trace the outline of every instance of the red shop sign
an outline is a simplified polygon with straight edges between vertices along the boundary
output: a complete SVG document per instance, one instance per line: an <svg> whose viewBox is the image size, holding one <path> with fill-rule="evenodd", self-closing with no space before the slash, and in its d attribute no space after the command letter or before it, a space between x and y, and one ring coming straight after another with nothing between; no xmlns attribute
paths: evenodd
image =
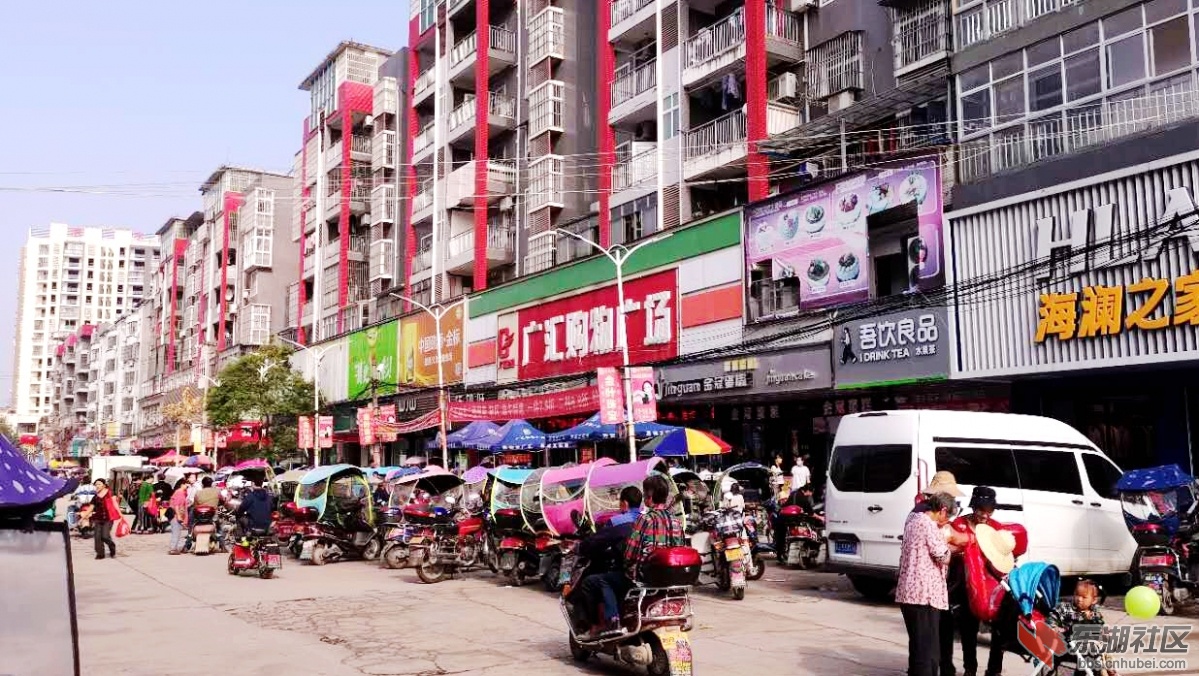
<svg viewBox="0 0 1199 676"><path fill-rule="evenodd" d="M617 288L614 284L599 289L551 301L500 316L497 321L497 381L506 382L588 372L621 364L621 351L618 341ZM625 281L625 310L631 363L645 363L677 357L679 319L676 269Z"/></svg>
<svg viewBox="0 0 1199 676"><path fill-rule="evenodd" d="M585 387L517 398L482 401L468 401L452 402L448 404L450 420L454 422L524 419L533 419L575 414L592 413L599 409L599 398L597 389L593 387Z"/></svg>

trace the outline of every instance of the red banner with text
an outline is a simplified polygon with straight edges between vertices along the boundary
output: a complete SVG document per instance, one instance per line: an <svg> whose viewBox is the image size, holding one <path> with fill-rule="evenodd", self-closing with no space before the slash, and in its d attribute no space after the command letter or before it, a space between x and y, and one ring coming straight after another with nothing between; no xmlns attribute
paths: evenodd
<svg viewBox="0 0 1199 676"><path fill-rule="evenodd" d="M314 438L311 418L306 416L302 416L298 418L297 446L302 449L314 448Z"/></svg>
<svg viewBox="0 0 1199 676"><path fill-rule="evenodd" d="M510 399L503 399L483 401L461 401L448 403L449 419L454 422L489 421L504 421L516 419L535 419L562 415L587 414L595 412L599 407L599 397L597 389L593 387L584 387L543 394Z"/></svg>

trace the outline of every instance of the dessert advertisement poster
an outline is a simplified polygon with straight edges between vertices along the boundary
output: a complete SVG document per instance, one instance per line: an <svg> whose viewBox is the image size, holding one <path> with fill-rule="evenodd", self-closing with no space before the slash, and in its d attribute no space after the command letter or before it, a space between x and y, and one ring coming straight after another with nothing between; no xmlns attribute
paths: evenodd
<svg viewBox="0 0 1199 676"><path fill-rule="evenodd" d="M910 283L909 290L914 292L933 288L943 283L942 256L942 208L938 159L933 158L880 167L817 187L783 195L747 208L746 254L750 268L769 262L773 279L798 278L801 310L862 301L870 297L871 279L867 217L894 207L913 202L917 205L918 235L905 241Z"/></svg>

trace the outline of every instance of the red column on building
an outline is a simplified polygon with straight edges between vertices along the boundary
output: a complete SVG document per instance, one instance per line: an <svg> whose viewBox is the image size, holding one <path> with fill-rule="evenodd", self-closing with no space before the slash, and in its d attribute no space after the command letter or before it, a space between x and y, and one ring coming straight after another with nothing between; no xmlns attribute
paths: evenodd
<svg viewBox="0 0 1199 676"><path fill-rule="evenodd" d="M489 168L488 164L489 140L489 45L490 39L489 0L476 0L476 11L477 61L475 78L476 110L474 228L475 235L474 250L473 290L478 291L487 288L488 260L487 256L488 234L488 184Z"/></svg>
<svg viewBox="0 0 1199 676"><path fill-rule="evenodd" d="M416 170L412 161L415 138L419 130L419 119L414 109L409 109L407 117L408 126L407 137L403 142L402 170L404 178L406 199L403 205L404 241L404 263L401 284L407 292L408 283L411 278L413 259L418 245L412 221L412 208L417 189ZM420 74L420 60L415 47L420 40L419 17L410 20L409 44L414 46L409 56L409 69L406 102L414 101L415 83ZM405 303L406 310L409 305Z"/></svg>
<svg viewBox="0 0 1199 676"><path fill-rule="evenodd" d="M757 142L768 138L767 121L767 104L766 11L765 0L746 0L745 6L746 28L746 86L748 151L747 155L748 173L748 197L751 202L766 198L769 192L769 162L757 149Z"/></svg>
<svg viewBox="0 0 1199 676"><path fill-rule="evenodd" d="M339 248L338 269L339 273L337 325L339 334L344 332L344 313L340 311L348 304L349 278L349 269L348 260L350 239L351 195L353 181L351 149L352 145L353 112L347 100L344 83L340 97L342 122L341 197L339 220ZM319 275L323 261L317 261Z"/></svg>
<svg viewBox="0 0 1199 676"><path fill-rule="evenodd" d="M306 336L303 326L302 320L304 308L307 301L306 287L304 281L304 268L307 236L304 212L311 196L307 181L308 145L313 131L309 128L310 119L305 117L301 155L300 177L301 183L301 204L293 205L293 209L299 209L301 223L299 245L300 255L298 261L298 276L299 284L297 296L297 313L296 317L297 333L296 339L301 345L306 344ZM313 266L314 271L318 270L317 266Z"/></svg>
<svg viewBox="0 0 1199 676"><path fill-rule="evenodd" d="M611 24L611 0L598 0L597 33L598 56L597 61L597 127L599 136L597 142L600 159L600 169L598 178L599 198L599 217L598 222L600 245L606 248L610 245L611 236L610 205L612 186L612 172L615 160L615 136L608 119L612 103L611 90L615 75L615 57L613 48L608 38Z"/></svg>
<svg viewBox="0 0 1199 676"><path fill-rule="evenodd" d="M219 330L217 337L217 349L218 353L226 349L226 334L225 325L228 318L228 280L229 256L231 248L231 221L232 212L239 210L244 202L244 197L241 193L227 192L223 196L223 236L222 240L220 305Z"/></svg>

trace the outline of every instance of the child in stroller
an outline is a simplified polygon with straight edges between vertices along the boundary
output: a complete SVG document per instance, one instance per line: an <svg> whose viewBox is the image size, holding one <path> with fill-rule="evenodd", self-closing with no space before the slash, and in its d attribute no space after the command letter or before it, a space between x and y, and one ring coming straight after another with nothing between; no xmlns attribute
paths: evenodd
<svg viewBox="0 0 1199 676"><path fill-rule="evenodd" d="M1104 664L1108 663L1101 648L1107 643L1109 632L1104 625L1104 621L1100 608L1102 601L1102 590L1097 583L1089 579L1083 578L1076 583L1072 601L1061 601L1051 614L1049 619L1050 623L1062 633L1069 647L1069 661L1081 658L1091 661L1100 661ZM1078 668L1074 668L1072 672L1074 676L1082 676L1090 671L1092 676L1116 676L1115 670L1103 668L1097 671ZM1063 664L1059 667L1068 667Z"/></svg>

